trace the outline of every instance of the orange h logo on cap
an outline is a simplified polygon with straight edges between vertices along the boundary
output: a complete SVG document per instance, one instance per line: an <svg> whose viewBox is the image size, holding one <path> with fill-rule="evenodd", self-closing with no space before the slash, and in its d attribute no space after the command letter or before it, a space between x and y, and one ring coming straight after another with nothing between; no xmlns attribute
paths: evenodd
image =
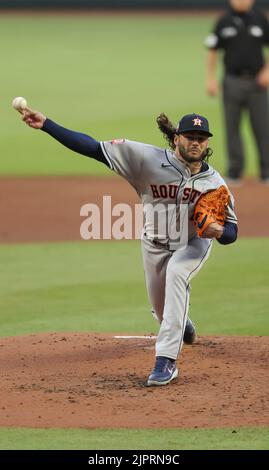
<svg viewBox="0 0 269 470"><path fill-rule="evenodd" d="M202 124L202 120L198 118L194 118L196 119L193 119L194 126L200 126L200 128Z"/></svg>

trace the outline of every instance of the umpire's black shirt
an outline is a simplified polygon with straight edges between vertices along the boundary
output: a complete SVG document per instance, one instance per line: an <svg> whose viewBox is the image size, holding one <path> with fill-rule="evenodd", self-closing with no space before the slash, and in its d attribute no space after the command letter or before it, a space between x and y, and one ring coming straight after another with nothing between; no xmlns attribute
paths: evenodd
<svg viewBox="0 0 269 470"><path fill-rule="evenodd" d="M207 37L206 44L209 49L224 49L224 61L226 73L234 75L243 75L255 76L259 70L263 67L265 61L263 53L263 46L269 44L269 24L265 15L254 7L246 13L239 13L231 8L218 20L215 26L214 32Z"/></svg>

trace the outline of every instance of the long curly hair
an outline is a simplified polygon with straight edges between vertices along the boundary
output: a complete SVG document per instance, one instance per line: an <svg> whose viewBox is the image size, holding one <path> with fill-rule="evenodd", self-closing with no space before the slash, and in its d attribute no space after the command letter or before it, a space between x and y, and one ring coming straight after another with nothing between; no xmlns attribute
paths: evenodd
<svg viewBox="0 0 269 470"><path fill-rule="evenodd" d="M168 143L169 147L174 151L176 147L174 143L174 139L175 135L178 135L178 130L174 125L164 113L161 113L156 119L157 124L165 139ZM210 148L208 148L206 153L203 158L203 159L207 159L213 154L213 150Z"/></svg>
<svg viewBox="0 0 269 470"><path fill-rule="evenodd" d="M174 143L174 138L177 133L177 129L169 119L164 113L162 113L156 118L157 124L165 139L168 142L170 149L171 147L174 151L176 147Z"/></svg>

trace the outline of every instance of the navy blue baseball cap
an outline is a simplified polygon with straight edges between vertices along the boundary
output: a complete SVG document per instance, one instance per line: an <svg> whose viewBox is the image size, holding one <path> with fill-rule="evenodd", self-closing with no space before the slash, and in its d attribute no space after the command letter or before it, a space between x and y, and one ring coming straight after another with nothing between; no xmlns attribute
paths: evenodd
<svg viewBox="0 0 269 470"><path fill-rule="evenodd" d="M209 138L210 137L214 136L213 135L209 130L209 124L207 119L203 116L193 113L194 114L190 114L183 116L179 123L178 129L177 130L177 134L181 134L185 132L196 131L207 134Z"/></svg>

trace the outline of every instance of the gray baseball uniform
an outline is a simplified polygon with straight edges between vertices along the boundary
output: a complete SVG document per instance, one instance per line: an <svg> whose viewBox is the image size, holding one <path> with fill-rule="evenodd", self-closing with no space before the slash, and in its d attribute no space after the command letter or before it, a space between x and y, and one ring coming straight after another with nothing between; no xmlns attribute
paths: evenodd
<svg viewBox="0 0 269 470"><path fill-rule="evenodd" d="M156 344L156 355L176 359L181 349L184 330L188 317L190 282L199 271L209 256L213 240L198 238L192 219L196 202L202 194L226 184L218 172L203 162L203 171L192 176L188 167L178 159L173 151L161 149L151 145L121 139L112 141L101 142L102 150L110 168L126 179L135 189L141 198L143 204L145 221L142 237L142 250L147 288L149 299L161 324ZM237 220L234 211L232 194L226 220L236 224ZM182 244L182 237L183 231L186 236L186 242ZM180 234L176 233L175 226L181 229Z"/></svg>

